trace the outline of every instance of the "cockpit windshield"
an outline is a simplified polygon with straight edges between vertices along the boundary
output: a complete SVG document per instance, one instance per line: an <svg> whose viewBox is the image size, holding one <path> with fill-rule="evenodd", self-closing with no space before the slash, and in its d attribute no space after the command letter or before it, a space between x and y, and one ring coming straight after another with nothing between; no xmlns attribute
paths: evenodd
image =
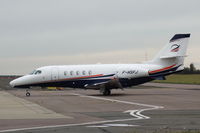
<svg viewBox="0 0 200 133"><path fill-rule="evenodd" d="M35 70L31 72L30 75L33 75L34 74L36 70Z"/></svg>
<svg viewBox="0 0 200 133"><path fill-rule="evenodd" d="M42 71L40 70L34 70L34 71L29 74L32 75L37 75L42 73Z"/></svg>
<svg viewBox="0 0 200 133"><path fill-rule="evenodd" d="M35 73L35 75L40 74L43 72L41 70L37 70Z"/></svg>

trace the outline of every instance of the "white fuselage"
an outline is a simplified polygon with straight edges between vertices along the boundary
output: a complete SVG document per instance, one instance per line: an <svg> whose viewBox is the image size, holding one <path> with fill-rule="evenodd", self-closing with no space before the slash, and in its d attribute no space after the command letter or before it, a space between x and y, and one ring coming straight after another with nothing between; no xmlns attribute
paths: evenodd
<svg viewBox="0 0 200 133"><path fill-rule="evenodd" d="M69 87L73 87L73 84L75 84L74 87L80 88L84 88L84 86L86 85L104 82L109 81L115 79L134 79L146 77L149 77L149 71L156 70L154 69L159 69L163 66L156 65L142 64L97 64L93 65L72 65L54 66L50 66L42 67L37 69L32 73L24 76L15 80L10 83L13 87L24 87L37 86L41 86L48 87L46 86ZM62 85L58 85L57 81L58 82L62 82L63 84ZM85 82L85 84L85 85L81 84L80 81ZM66 86L64 84L67 82ZM77 83L78 80L78 85Z"/></svg>

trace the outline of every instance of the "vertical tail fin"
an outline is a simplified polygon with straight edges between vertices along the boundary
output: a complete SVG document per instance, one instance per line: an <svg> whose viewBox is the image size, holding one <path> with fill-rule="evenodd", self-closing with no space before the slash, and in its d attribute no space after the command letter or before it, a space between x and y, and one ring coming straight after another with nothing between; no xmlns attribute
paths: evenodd
<svg viewBox="0 0 200 133"><path fill-rule="evenodd" d="M155 57L151 62L153 64L160 65L164 67L175 65L176 66L183 66L184 60L185 55L186 57L186 52L188 43L190 36L190 34L177 34L173 36L167 44ZM182 68L183 70L183 67Z"/></svg>

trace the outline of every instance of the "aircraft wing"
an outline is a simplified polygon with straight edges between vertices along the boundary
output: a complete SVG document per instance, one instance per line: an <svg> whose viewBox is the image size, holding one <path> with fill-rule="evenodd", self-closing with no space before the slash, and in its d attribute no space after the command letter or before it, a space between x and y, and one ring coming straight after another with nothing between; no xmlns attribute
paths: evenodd
<svg viewBox="0 0 200 133"><path fill-rule="evenodd" d="M99 80L98 82L98 80L90 84L86 84L85 87L87 89L99 89L104 87L108 87L111 88L109 87L114 88L122 88L122 87L118 79L113 76L110 78L105 79L103 80Z"/></svg>
<svg viewBox="0 0 200 133"><path fill-rule="evenodd" d="M87 84L86 83L85 88L90 89L97 89L102 87L110 81L104 81L102 82L98 82L91 84Z"/></svg>

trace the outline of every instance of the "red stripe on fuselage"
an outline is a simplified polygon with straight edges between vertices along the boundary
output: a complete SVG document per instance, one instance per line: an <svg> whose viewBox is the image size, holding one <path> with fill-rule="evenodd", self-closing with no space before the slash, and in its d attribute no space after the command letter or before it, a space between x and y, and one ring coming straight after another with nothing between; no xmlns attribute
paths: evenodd
<svg viewBox="0 0 200 133"><path fill-rule="evenodd" d="M62 80L70 80L79 79L88 78L92 78L101 76L105 76L103 74L99 74L97 75L86 76L80 77L69 78L61 79Z"/></svg>
<svg viewBox="0 0 200 133"><path fill-rule="evenodd" d="M150 71L149 72L150 74L163 71L173 68L173 67L177 65L175 64L161 69Z"/></svg>

